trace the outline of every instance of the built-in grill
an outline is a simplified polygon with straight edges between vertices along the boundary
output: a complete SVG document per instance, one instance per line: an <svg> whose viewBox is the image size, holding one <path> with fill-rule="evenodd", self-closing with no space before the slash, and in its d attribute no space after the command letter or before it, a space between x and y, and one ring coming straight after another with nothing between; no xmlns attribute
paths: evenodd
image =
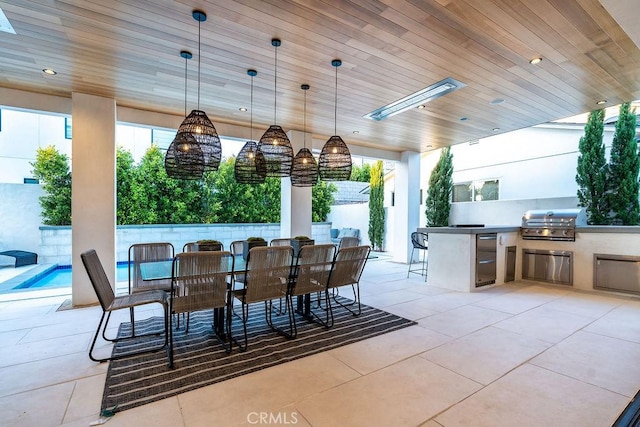
<svg viewBox="0 0 640 427"><path fill-rule="evenodd" d="M551 210L530 210L526 212L522 218L522 226L521 231L523 239L535 240L575 241L575 227L587 224L585 209L555 209Z"/></svg>

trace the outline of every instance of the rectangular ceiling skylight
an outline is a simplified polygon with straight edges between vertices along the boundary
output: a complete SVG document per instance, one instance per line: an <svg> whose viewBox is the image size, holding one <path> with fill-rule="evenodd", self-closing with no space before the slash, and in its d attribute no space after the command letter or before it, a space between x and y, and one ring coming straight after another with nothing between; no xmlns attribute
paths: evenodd
<svg viewBox="0 0 640 427"><path fill-rule="evenodd" d="M13 34L17 34L16 33L11 24L2 10L1 8L0 11L0 31L9 33Z"/></svg>
<svg viewBox="0 0 640 427"><path fill-rule="evenodd" d="M409 109L417 107L456 90L467 85L452 78L447 78L443 80L405 97L385 106L379 108L367 114L363 117L378 121L382 120L405 111Z"/></svg>

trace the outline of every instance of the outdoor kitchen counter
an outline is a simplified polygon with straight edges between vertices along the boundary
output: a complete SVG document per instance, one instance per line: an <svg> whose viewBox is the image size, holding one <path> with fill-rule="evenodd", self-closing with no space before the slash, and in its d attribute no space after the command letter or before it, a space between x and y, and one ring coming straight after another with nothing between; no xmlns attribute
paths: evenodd
<svg viewBox="0 0 640 427"><path fill-rule="evenodd" d="M416 230L428 234L428 266L427 283L432 286L466 292L479 291L491 286L476 287L476 238L478 234L496 233L496 285L504 283L505 277L506 247L511 246L516 246L520 229L519 226L487 225L489 226L427 227Z"/></svg>
<svg viewBox="0 0 640 427"><path fill-rule="evenodd" d="M596 255L610 255L620 257L635 257L640 259L640 226L576 226L576 242L568 241L525 240L521 238L520 227L514 226L491 226L482 227L425 227L417 230L428 234L428 268L427 283L434 286L461 291L481 291L488 286L475 288L476 262L475 264L476 235L484 233L497 233L496 285L503 284L505 279L506 247L516 246L516 257L515 280L522 280L522 264L523 250L569 251L573 253L573 289L594 290L594 269ZM636 291L640 294L640 282ZM640 272L640 260L638 266Z"/></svg>
<svg viewBox="0 0 640 427"><path fill-rule="evenodd" d="M434 233L457 234L474 234L489 233L520 232L520 226L492 225L487 226L476 226L478 227L470 226L446 227L430 227L418 228L417 231L427 233L427 234Z"/></svg>

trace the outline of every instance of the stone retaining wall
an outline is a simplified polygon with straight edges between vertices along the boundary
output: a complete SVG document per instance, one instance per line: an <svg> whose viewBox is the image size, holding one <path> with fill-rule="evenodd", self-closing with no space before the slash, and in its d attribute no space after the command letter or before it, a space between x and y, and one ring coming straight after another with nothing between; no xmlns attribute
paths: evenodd
<svg viewBox="0 0 640 427"><path fill-rule="evenodd" d="M134 225L118 226L116 233L116 258L118 262L128 260L128 249L133 243L150 242L169 242L173 244L177 253L181 252L185 243L206 239L213 239L221 241L227 251L232 241L241 240L254 236L259 236L268 241L280 237L280 223L266 224L248 223L250 224L206 224L174 225ZM60 265L71 265L71 226L40 226L40 232L39 263L56 263ZM312 223L312 237L317 244L331 243L330 236L331 222Z"/></svg>

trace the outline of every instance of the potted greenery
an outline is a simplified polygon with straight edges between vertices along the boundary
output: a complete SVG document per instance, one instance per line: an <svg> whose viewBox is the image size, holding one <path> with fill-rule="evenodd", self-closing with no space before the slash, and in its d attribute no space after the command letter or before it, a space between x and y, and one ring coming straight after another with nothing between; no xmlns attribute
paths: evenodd
<svg viewBox="0 0 640 427"><path fill-rule="evenodd" d="M251 248L256 247L263 246L267 246L267 244L266 240L261 237L249 237L247 240L243 241L243 257L245 261L248 259L249 252Z"/></svg>
<svg viewBox="0 0 640 427"><path fill-rule="evenodd" d="M315 241L307 236L297 236L293 238L292 238L290 243L293 248L293 253L294 257L297 257L301 247L307 245L314 245Z"/></svg>
<svg viewBox="0 0 640 427"><path fill-rule="evenodd" d="M197 247L198 251L221 251L222 249L222 244L220 241L214 240L199 240L195 243L197 243Z"/></svg>

